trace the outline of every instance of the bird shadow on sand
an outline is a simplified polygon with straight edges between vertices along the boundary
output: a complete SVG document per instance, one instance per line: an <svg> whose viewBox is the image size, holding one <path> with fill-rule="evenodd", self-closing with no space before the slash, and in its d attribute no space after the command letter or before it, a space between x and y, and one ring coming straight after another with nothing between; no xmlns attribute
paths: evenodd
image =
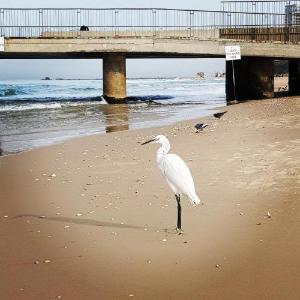
<svg viewBox="0 0 300 300"><path fill-rule="evenodd" d="M58 222L76 224L81 225L111 228L130 229L146 231L151 231L171 233L173 231L169 229L162 229L145 226L140 226L128 224L115 223L111 222L101 221L96 220L79 218L63 217L64 216L58 217L44 216L40 215L30 214L19 214L21 215L17 215L13 218L23 218L27 217L34 218L41 220L46 220Z"/></svg>

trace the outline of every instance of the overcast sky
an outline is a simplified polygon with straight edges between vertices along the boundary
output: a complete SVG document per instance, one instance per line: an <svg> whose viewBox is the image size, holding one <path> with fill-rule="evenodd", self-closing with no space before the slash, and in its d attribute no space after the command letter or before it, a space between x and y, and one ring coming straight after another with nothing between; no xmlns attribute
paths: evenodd
<svg viewBox="0 0 300 300"><path fill-rule="evenodd" d="M83 0L82 1L76 0L38 0L40 1L32 0L13 0L9 1L1 0L0 2L0 6L4 8L37 8L57 8L55 7L72 8L82 7L91 8L134 8L149 8L173 8L196 9L215 10L219 10L220 4L220 0L184 0L186 1L178 0L153 0L149 1L143 0L111 0L107 1Z"/></svg>
<svg viewBox="0 0 300 300"><path fill-rule="evenodd" d="M47 76L54 78L60 77L67 78L97 78L102 77L102 61L94 59L88 60L81 60L0 60L0 79L38 79ZM156 8L177 8L192 9L219 10L220 6L220 1L216 0L205 1L201 0L154 0L150 1L140 0L114 0L104 1L86 0L82 1L76 0L18 0L8 1L0 0L0 7L23 8L33 8L37 7L42 8L53 8L57 7L72 8L80 7L93 8L127 8L138 7L143 8L147 7ZM224 59L142 59L132 60L127 60L127 71L128 77L144 77L167 76L192 76L201 71L208 73L220 71L224 71Z"/></svg>

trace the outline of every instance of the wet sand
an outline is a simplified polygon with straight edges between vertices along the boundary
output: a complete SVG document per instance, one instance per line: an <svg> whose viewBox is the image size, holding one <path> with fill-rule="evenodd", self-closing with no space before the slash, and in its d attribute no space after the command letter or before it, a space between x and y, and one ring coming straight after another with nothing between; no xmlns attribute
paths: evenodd
<svg viewBox="0 0 300 300"><path fill-rule="evenodd" d="M300 154L300 97L255 101L227 107L228 113L220 120L210 117L178 123L167 127L117 132L72 140L65 143L0 158L0 237L0 299L134 299L300 299L299 281L300 277ZM188 164L194 177L197 190L203 204L194 208L186 199L182 200L184 234L179 236L174 233L176 222L176 201L156 166L155 153L158 145L139 145L143 141L156 134L164 134L169 137L172 147L171 151L180 155ZM210 125L203 133L195 134L192 126L198 121L204 121Z"/></svg>
<svg viewBox="0 0 300 300"><path fill-rule="evenodd" d="M274 77L274 91L277 92L287 92L288 90L288 76L284 76L282 77Z"/></svg>

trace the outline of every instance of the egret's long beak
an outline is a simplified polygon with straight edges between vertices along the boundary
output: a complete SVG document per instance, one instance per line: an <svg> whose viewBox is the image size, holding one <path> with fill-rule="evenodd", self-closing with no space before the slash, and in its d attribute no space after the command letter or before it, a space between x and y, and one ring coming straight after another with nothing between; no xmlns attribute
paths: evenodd
<svg viewBox="0 0 300 300"><path fill-rule="evenodd" d="M144 145L155 141L155 139L150 139L152 140L149 140L141 144L142 145Z"/></svg>

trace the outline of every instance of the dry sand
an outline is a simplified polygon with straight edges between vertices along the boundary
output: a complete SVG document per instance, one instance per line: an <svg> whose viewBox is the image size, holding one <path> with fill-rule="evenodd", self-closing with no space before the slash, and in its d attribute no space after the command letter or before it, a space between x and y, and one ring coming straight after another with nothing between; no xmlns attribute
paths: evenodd
<svg viewBox="0 0 300 300"><path fill-rule="evenodd" d="M195 134L192 125L201 120L182 122L168 127L126 131L77 139L62 144L0 158L0 238L0 299L39 299L214 299L300 299L300 128L300 97L250 102L227 107L228 113L220 120L209 117L201 119L210 125L203 133ZM190 166L202 204L194 208L183 198L183 236L173 234L176 223L176 201L156 166L155 157L156 143L141 147L140 143L155 134L165 134L169 137L173 152L179 154Z"/></svg>

